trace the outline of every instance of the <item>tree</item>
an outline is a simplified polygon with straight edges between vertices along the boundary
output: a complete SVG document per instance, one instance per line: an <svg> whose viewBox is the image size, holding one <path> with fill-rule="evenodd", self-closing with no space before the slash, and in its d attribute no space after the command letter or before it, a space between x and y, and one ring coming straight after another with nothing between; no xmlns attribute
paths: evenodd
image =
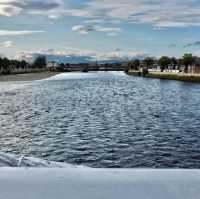
<svg viewBox="0 0 200 199"><path fill-rule="evenodd" d="M10 74L11 70L10 72L10 66L9 68L10 64L10 60L6 58L3 58L2 61L3 74Z"/></svg>
<svg viewBox="0 0 200 199"><path fill-rule="evenodd" d="M175 70L178 63L177 59L174 57L171 58L171 63L173 67L173 70Z"/></svg>
<svg viewBox="0 0 200 199"><path fill-rule="evenodd" d="M128 63L128 67L133 70L139 70L140 62L140 60L138 59L134 59L136 60L131 61Z"/></svg>
<svg viewBox="0 0 200 199"><path fill-rule="evenodd" d="M14 68L15 68L19 69L21 66L21 65L20 61L16 60L10 60L10 64L14 70Z"/></svg>
<svg viewBox="0 0 200 199"><path fill-rule="evenodd" d="M0 72L3 68L3 60L0 56Z"/></svg>
<svg viewBox="0 0 200 199"><path fill-rule="evenodd" d="M132 70L133 68L133 61L129 61L128 64L128 68Z"/></svg>
<svg viewBox="0 0 200 199"><path fill-rule="evenodd" d="M63 64L62 62L60 65L61 68L64 68L65 66L64 62Z"/></svg>
<svg viewBox="0 0 200 199"><path fill-rule="evenodd" d="M133 62L133 66L135 70L139 70L140 64L140 60L139 59L135 59Z"/></svg>
<svg viewBox="0 0 200 199"><path fill-rule="evenodd" d="M178 70L181 71L181 69L184 64L183 65L183 60L184 59L180 58L177 60Z"/></svg>
<svg viewBox="0 0 200 199"><path fill-rule="evenodd" d="M154 59L150 57L146 57L143 61L143 62L145 65L145 66L149 68L153 66L155 62L155 60Z"/></svg>
<svg viewBox="0 0 200 199"><path fill-rule="evenodd" d="M193 58L192 54L184 54L183 59L183 64L185 67L184 72L187 73L188 73L188 67L194 63L194 56Z"/></svg>
<svg viewBox="0 0 200 199"><path fill-rule="evenodd" d="M161 72L162 72L168 67L171 62L170 58L166 56L162 56L158 61L159 64L161 68Z"/></svg>
<svg viewBox="0 0 200 199"><path fill-rule="evenodd" d="M24 60L23 59L20 63L21 68L26 68L28 65L28 63Z"/></svg>
<svg viewBox="0 0 200 199"><path fill-rule="evenodd" d="M45 68L47 64L46 59L46 57L44 56L39 56L34 60L33 64L34 68Z"/></svg>

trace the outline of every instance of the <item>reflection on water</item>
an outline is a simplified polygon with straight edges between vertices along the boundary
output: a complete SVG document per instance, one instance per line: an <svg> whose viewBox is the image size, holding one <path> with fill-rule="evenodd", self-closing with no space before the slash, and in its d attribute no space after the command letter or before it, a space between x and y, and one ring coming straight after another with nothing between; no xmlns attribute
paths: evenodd
<svg viewBox="0 0 200 199"><path fill-rule="evenodd" d="M191 168L200 168L200 107L199 103L200 95L200 86L199 84L134 77L127 76L123 73L111 72L101 72L97 73L75 73L61 74L53 77L48 80L38 81L26 83L1 83L0 88L0 141L1 151L19 154L23 151L25 155L38 157L50 160L90 166L93 167L128 167Z"/></svg>

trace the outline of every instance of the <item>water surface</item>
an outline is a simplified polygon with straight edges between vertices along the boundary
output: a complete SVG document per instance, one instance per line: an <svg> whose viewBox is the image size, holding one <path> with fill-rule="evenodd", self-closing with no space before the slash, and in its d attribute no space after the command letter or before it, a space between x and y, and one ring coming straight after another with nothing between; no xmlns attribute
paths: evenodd
<svg viewBox="0 0 200 199"><path fill-rule="evenodd" d="M47 160L63 162L94 167L118 167L129 168L140 167L173 168L200 168L200 84L135 77L128 76L121 72L101 72L97 73L74 73L62 74L43 81L0 83L0 151L42 158Z"/></svg>

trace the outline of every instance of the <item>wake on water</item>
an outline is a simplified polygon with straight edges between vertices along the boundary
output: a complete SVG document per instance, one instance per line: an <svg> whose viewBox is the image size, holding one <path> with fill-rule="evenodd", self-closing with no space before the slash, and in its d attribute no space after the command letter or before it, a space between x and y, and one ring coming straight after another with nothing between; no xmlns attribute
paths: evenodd
<svg viewBox="0 0 200 199"><path fill-rule="evenodd" d="M0 167L35 167L52 168L75 168L73 167L81 168L79 167L83 168L85 166L76 166L71 164L65 163L54 162L40 159L39 158L27 157L11 154L0 152Z"/></svg>

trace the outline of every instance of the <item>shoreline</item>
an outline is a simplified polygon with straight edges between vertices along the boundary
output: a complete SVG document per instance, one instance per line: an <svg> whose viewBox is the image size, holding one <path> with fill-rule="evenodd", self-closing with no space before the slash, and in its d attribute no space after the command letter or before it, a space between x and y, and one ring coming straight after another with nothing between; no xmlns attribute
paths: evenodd
<svg viewBox="0 0 200 199"><path fill-rule="evenodd" d="M4 75L0 75L0 82L10 82L14 81L12 82L19 81L29 81L40 80L44 79L49 78L58 74L60 74L60 72L38 72L36 73L28 73L16 74Z"/></svg>
<svg viewBox="0 0 200 199"><path fill-rule="evenodd" d="M142 73L138 71L128 71L127 74L131 76L138 76L146 78L154 78L166 80L171 80L182 81L189 82L200 83L200 74L188 74L178 73L162 72L148 72L150 73L143 75L144 74L140 74Z"/></svg>

